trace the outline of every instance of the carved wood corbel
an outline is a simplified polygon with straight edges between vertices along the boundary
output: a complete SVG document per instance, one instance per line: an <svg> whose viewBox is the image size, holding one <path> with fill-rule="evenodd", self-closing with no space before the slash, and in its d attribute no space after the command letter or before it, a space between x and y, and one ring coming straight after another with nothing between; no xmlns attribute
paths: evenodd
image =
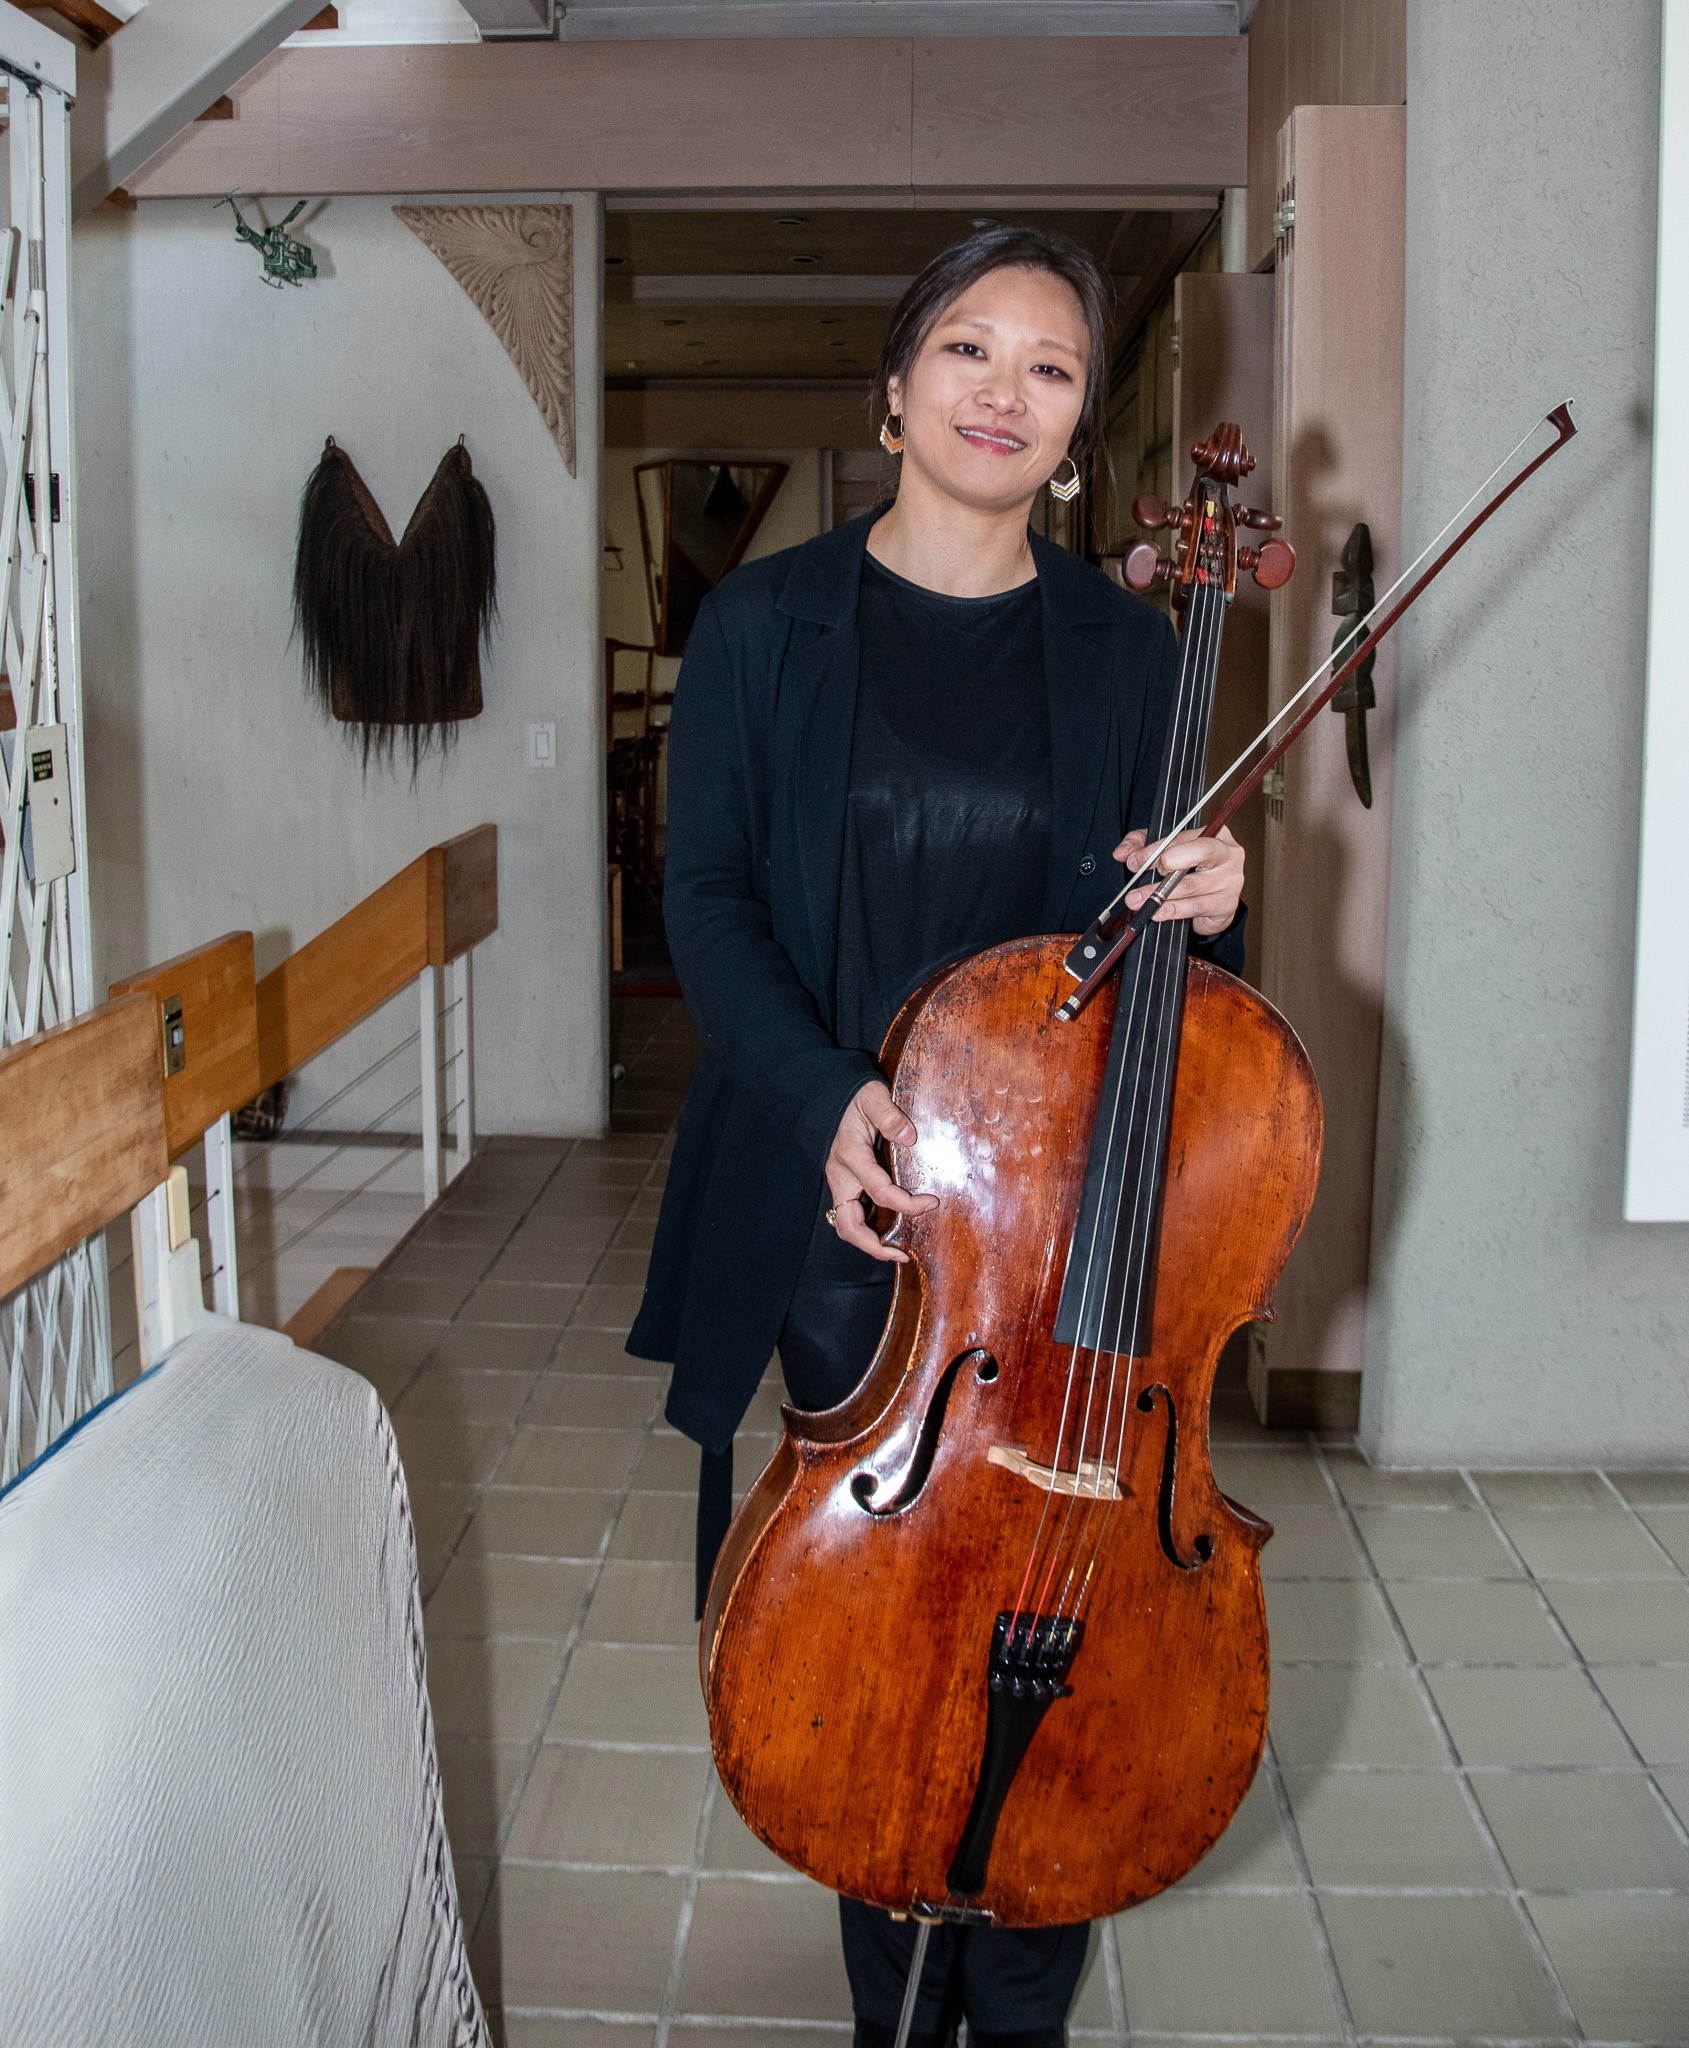
<svg viewBox="0 0 1689 2048"><path fill-rule="evenodd" d="M523 204L396 205L393 210L449 270L499 338L533 398L572 477L576 472L575 393L572 290L572 208L567 204Z"/></svg>

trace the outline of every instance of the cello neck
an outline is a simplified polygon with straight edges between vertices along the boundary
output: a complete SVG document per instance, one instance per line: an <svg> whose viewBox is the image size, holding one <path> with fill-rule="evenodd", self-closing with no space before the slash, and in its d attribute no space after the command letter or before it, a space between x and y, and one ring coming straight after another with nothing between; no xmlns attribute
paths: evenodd
<svg viewBox="0 0 1689 2048"><path fill-rule="evenodd" d="M1069 1250L1054 1334L1056 1342L1103 1353L1138 1356L1149 1350L1168 1123L1185 989L1189 922L1179 919L1148 925L1124 966L1074 1235ZM1225 615L1236 580L1233 530L1224 477L1199 474L1184 515L1183 623L1180 665L1151 822L1151 841L1165 835L1202 789Z"/></svg>

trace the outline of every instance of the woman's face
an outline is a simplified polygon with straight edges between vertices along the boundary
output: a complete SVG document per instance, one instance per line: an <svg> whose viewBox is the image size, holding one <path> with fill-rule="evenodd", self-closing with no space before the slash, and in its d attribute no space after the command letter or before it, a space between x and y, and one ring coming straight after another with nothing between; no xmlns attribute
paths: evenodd
<svg viewBox="0 0 1689 2048"><path fill-rule="evenodd" d="M1080 299L1066 283L1044 271L1002 267L977 280L946 309L925 339L905 378L888 383L892 411L903 415L905 474L912 465L947 495L981 510L1002 511L1027 502L1061 465L1081 415L1090 342Z"/></svg>

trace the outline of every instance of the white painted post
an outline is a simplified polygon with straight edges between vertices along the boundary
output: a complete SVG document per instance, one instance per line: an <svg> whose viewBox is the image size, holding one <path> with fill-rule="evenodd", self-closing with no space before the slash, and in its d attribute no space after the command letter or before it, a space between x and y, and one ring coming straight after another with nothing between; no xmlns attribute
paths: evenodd
<svg viewBox="0 0 1689 2048"><path fill-rule="evenodd" d="M213 1304L217 1313L239 1320L239 1290L235 1219L234 1176L231 1116L226 1112L205 1133L204 1144L207 1196L207 1225L213 1264Z"/></svg>
<svg viewBox="0 0 1689 2048"><path fill-rule="evenodd" d="M421 1115L425 1206L433 1206L441 1194L441 1132L438 1054L438 994L436 969L426 964L419 975L420 1023Z"/></svg>
<svg viewBox="0 0 1689 2048"><path fill-rule="evenodd" d="M474 1123L471 954L466 949L451 966L455 1025L453 1056L453 1093L457 1106L450 1172L453 1179L467 1166L473 1153Z"/></svg>
<svg viewBox="0 0 1689 2048"><path fill-rule="evenodd" d="M199 1265L199 1249L190 1228L186 1171L178 1165L163 1184L146 1196L131 1212L131 1233L135 1281L140 1362L143 1371L162 1360L180 1340L207 1323Z"/></svg>

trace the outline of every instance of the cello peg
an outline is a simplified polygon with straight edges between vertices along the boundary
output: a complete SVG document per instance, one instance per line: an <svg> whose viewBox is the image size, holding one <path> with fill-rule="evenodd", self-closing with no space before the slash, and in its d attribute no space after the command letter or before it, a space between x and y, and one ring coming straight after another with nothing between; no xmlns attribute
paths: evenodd
<svg viewBox="0 0 1689 2048"><path fill-rule="evenodd" d="M1239 565L1250 572L1259 587L1270 591L1281 587L1288 582L1295 569L1295 553L1289 543L1275 538L1267 540L1260 549L1240 548L1238 555Z"/></svg>
<svg viewBox="0 0 1689 2048"><path fill-rule="evenodd" d="M1260 509L1234 507L1234 515L1238 523L1252 529L1267 532L1276 532L1283 524L1282 517Z"/></svg>
<svg viewBox="0 0 1689 2048"><path fill-rule="evenodd" d="M1156 494L1143 494L1133 500L1132 517L1137 526L1152 530L1164 529L1174 524L1182 514L1170 507L1165 499Z"/></svg>
<svg viewBox="0 0 1689 2048"><path fill-rule="evenodd" d="M1127 587L1142 593L1151 587L1164 566L1153 543L1140 540L1127 550L1122 562L1122 578Z"/></svg>

